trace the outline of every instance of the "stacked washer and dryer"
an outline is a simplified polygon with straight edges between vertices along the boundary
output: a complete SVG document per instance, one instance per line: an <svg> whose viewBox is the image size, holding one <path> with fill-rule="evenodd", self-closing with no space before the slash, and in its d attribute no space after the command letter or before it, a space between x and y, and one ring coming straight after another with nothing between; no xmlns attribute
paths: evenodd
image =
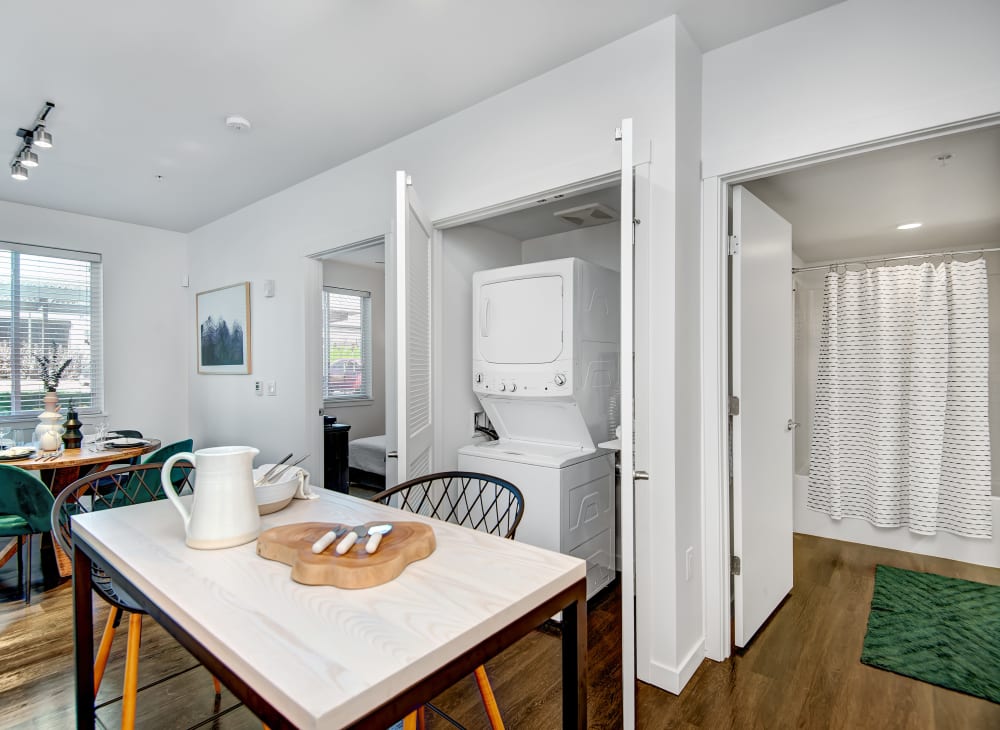
<svg viewBox="0 0 1000 730"><path fill-rule="evenodd" d="M586 559L588 599L613 580L615 573L615 452L597 445L614 438L618 421L619 369L619 274L575 257L476 272L473 276L473 389L500 439L459 448L458 469L495 475L516 484L525 497L525 513L516 535L516 540Z"/></svg>

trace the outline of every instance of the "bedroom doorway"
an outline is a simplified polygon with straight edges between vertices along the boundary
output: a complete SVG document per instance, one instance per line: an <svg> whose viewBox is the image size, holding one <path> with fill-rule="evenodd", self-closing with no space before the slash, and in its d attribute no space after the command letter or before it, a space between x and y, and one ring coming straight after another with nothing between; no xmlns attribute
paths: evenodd
<svg viewBox="0 0 1000 730"><path fill-rule="evenodd" d="M385 487L386 376L387 361L394 357L391 338L386 338L386 273L384 236L378 236L313 256L321 264L320 299L320 318L317 330L321 368L321 412L324 422L324 486L367 498Z"/></svg>

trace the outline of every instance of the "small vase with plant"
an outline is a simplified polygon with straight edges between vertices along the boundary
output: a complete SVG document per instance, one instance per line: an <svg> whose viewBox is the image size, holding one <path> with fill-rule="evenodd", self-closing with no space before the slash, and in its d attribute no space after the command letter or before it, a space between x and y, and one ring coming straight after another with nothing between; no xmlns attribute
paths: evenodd
<svg viewBox="0 0 1000 730"><path fill-rule="evenodd" d="M35 354L35 359L39 368L39 372L45 392L55 392L62 377L68 367L72 362L74 358L67 358L60 365L56 366L56 362L59 360L58 353L58 347L55 342L52 342L51 353L41 355Z"/></svg>

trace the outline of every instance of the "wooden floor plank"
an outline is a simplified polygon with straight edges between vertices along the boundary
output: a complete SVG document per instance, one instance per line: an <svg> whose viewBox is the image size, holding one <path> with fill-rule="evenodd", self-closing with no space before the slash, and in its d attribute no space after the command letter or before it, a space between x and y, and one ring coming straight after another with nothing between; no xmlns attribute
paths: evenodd
<svg viewBox="0 0 1000 730"><path fill-rule="evenodd" d="M795 537L795 589L747 649L723 663L704 661L680 697L639 682L638 705L640 728L701 730L733 728L896 728L936 730L1000 728L1000 705L863 665L859 661L873 586L875 565L879 563L1000 585L1000 571L967 564L799 535ZM21 601L14 564L0 568L0 705L3 727L64 728L73 724L71 593L69 583L44 591L37 573L32 606L25 607ZM560 641L557 630L536 631L486 665L507 728L547 728L560 726ZM588 710L591 729L621 727L620 595L616 586L591 602L589 614L589 679ZM209 674L202 667L139 695L137 727L184 728L211 714L216 704ZM144 626L140 678L141 684L194 664L192 658L151 620ZM489 727L471 676L437 698L434 702L469 728ZM100 697L101 701L121 693L125 640L123 624L115 643ZM212 726L226 730L259 729L260 723L242 707ZM120 727L120 704L99 711L99 719L108 729ZM94 625L102 630L107 609L99 601ZM432 730L450 727L431 713L427 726ZM236 700L225 690L220 707L231 706Z"/></svg>

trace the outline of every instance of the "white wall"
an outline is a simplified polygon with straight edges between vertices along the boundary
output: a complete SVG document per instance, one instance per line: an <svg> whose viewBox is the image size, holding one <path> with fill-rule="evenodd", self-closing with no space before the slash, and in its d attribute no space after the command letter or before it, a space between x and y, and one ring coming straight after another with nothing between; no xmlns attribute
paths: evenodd
<svg viewBox="0 0 1000 730"><path fill-rule="evenodd" d="M697 283L697 268L681 273L698 239L684 240L685 254L674 255L678 234L688 230L674 221L679 182L674 167L675 148L684 146L684 188L697 185L697 170L688 169L700 146L697 131L700 55L673 17L639 31L463 111L190 233L193 287L201 290L241 280L276 279L279 295L264 302L254 293L254 369L279 382L277 398L254 398L249 378L193 378L191 390L192 422L201 425L200 434L216 443L246 442L258 445L267 459L312 442L318 411L308 391L310 361L304 356L308 310L303 282L317 277L305 255L386 233L392 208L393 170L406 169L430 219L438 220L609 173L619 167L619 149L612 135L621 117L635 118L637 162L652 156L649 230L655 253L651 275L658 280L647 302L657 338L652 353L658 375L646 396L656 407L643 443L653 445L641 466L650 470L649 493L656 494L640 530L655 530L656 536L646 544L650 599L639 611L648 613L641 643L668 679L655 682L683 684L677 661L702 639L701 592L698 578L679 587L675 584L677 524L687 533L682 541L699 543L700 504L697 485L697 410L689 411L691 398L697 398L696 362L685 361L678 377L675 372L675 318L692 318L681 327L686 335L696 327L697 302L688 296ZM687 196L683 212L697 224L697 197ZM682 281L686 308L678 311L673 286ZM676 418L683 424L684 449L675 449ZM675 501L677 475L683 475L683 499ZM673 393L682 383L686 391L677 409ZM695 346L684 357L697 359ZM677 136L678 115L685 131Z"/></svg>
<svg viewBox="0 0 1000 730"><path fill-rule="evenodd" d="M615 271L620 271L620 223L615 222L603 225L587 227L555 234L524 240L521 245L522 264L571 257L575 257Z"/></svg>
<svg viewBox="0 0 1000 730"><path fill-rule="evenodd" d="M0 201L0 240L102 254L105 406L112 427L135 428L166 443L188 437L188 376L195 368L193 348L195 333L194 317L183 316L193 299L193 288L182 288L181 278L188 273L186 237L180 233L14 203Z"/></svg>
<svg viewBox="0 0 1000 730"><path fill-rule="evenodd" d="M1000 3L992 0L849 0L705 54L703 96L703 147L704 177L709 177L1000 112L1000 44L996 41L1000 22Z"/></svg>
<svg viewBox="0 0 1000 730"><path fill-rule="evenodd" d="M440 286L435 289L435 323L441 330L440 349L436 354L437 361L435 384L441 404L435 437L439 460L435 469L457 469L457 451L459 447L484 440L484 435L473 436L471 413L484 410L472 390L472 321L473 307L472 274L477 271L521 264L521 242L514 238L472 224L442 231L439 276Z"/></svg>
<svg viewBox="0 0 1000 730"><path fill-rule="evenodd" d="M385 273L383 269L377 269L349 264L330 259L323 262L323 285L328 286L367 291L371 293L372 335L372 401L359 404L343 404L324 407L324 415L337 416L338 422L352 425L349 434L350 440L365 437L385 434Z"/></svg>

